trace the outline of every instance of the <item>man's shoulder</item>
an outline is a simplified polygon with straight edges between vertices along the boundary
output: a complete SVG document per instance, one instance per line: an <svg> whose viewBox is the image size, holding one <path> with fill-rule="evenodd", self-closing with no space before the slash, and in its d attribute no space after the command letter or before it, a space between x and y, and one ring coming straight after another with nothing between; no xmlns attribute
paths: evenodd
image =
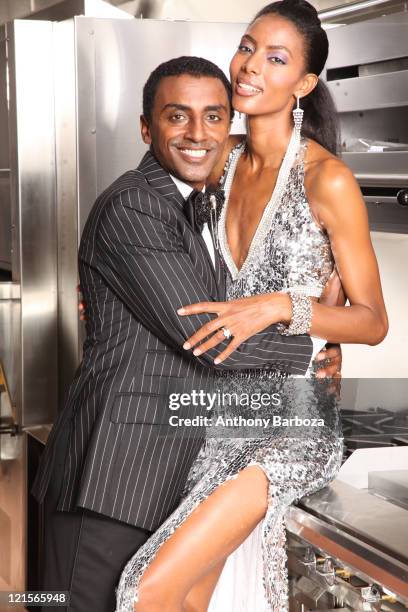
<svg viewBox="0 0 408 612"><path fill-rule="evenodd" d="M97 214L98 218L102 213L109 214L109 210L121 208L134 208L142 211L149 210L153 207L162 207L168 201L154 187L150 185L143 173L138 169L134 169L127 171L120 176L99 195L91 211L90 216Z"/></svg>
<svg viewBox="0 0 408 612"><path fill-rule="evenodd" d="M111 183L97 198L97 202L103 201L105 202L116 199L122 194L126 192L137 192L141 190L146 190L149 188L145 177L141 171L137 169L133 169L125 172Z"/></svg>

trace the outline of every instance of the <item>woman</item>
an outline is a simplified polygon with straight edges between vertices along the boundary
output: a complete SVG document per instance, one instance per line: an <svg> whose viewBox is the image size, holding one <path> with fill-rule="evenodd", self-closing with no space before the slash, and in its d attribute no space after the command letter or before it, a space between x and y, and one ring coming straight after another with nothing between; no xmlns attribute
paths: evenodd
<svg viewBox="0 0 408 612"><path fill-rule="evenodd" d="M232 339L217 361L222 361L245 339L274 323L280 323L282 333L307 333L317 338L315 354L324 341L375 344L384 338L388 326L375 255L372 250L364 202L351 172L334 155L337 143L334 110L330 95L318 77L327 59L328 42L315 10L306 0L284 0L264 7L249 26L230 65L234 108L248 116L248 135L243 143L231 138L229 159L223 179L226 199L218 225L220 249L228 269L227 302L185 306L180 315L207 311L218 315L183 346L198 355L231 335ZM287 436L250 440L217 440L205 447L191 472L186 495L178 508L127 564L118 587L118 610L131 610L136 595L135 612L208 610L217 612L253 610L281 612L288 609L284 514L291 502L328 484L340 468L343 444L338 427L303 439ZM335 265L351 305L347 307L329 306L316 302ZM245 585L237 600L231 603L231 586ZM304 110L303 126L299 129L299 113L291 114L300 102ZM245 575L242 559L249 564ZM246 380L259 382L255 375ZM307 404L307 412L317 407Z"/></svg>

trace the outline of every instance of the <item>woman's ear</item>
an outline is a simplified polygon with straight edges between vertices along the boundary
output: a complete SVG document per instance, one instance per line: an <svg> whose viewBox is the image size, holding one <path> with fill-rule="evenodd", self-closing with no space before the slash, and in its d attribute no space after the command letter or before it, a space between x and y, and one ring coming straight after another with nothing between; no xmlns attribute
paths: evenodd
<svg viewBox="0 0 408 612"><path fill-rule="evenodd" d="M302 80L301 87L294 92L295 97L299 96L299 98L303 98L312 92L317 85L319 79L317 75L312 73L307 73Z"/></svg>

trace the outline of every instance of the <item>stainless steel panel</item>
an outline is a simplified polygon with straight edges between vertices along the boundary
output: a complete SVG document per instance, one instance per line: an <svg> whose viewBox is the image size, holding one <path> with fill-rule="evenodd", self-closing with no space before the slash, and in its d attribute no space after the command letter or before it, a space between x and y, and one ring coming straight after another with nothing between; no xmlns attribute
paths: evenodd
<svg viewBox="0 0 408 612"><path fill-rule="evenodd" d="M85 13L85 0L68 0L64 2L56 2L47 7L37 5L35 8L35 13L31 12L28 16L29 19L37 19L46 21L50 20L57 21L68 19L76 15L80 15Z"/></svg>
<svg viewBox="0 0 408 612"><path fill-rule="evenodd" d="M66 20L74 16L81 15L92 17L119 18L131 19L132 16L116 7L112 6L109 0L66 0L58 2L53 1L38 2L38 0L35 3L34 12L31 12L28 18L33 19L60 21Z"/></svg>
<svg viewBox="0 0 408 612"><path fill-rule="evenodd" d="M55 156L52 24L44 22L16 21L10 27L9 36L10 84L10 124L12 223L16 229L12 236L12 266L13 280L21 283L21 317L22 391L21 404L17 405L19 423L26 425L48 422L52 419L56 405L57 360L57 270Z"/></svg>
<svg viewBox="0 0 408 612"><path fill-rule="evenodd" d="M388 156L399 152L393 149L384 151L384 154L380 166L383 168L382 173L385 171L395 172L394 169L395 162L397 162L397 167L408 168L408 164L401 154L404 148L403 143L407 143L407 154L408 152L408 106L398 108L391 108L376 110L370 110L350 112L341 116L341 128L342 147L344 151L357 153L356 145L359 144L360 149L360 153L367 152L368 146L362 146L361 138L367 143L377 141L401 144L400 157L396 159ZM368 159L382 155L378 150L373 157L373 151L368 155Z"/></svg>
<svg viewBox="0 0 408 612"><path fill-rule="evenodd" d="M353 67L343 72L332 73L336 80L331 80L327 83L339 111L342 134L343 158L353 171L360 184L364 186L394 187L405 188L408 182L408 71L403 69L408 57L408 12L394 14L328 31L330 50L327 66L327 70ZM389 150L378 152L367 151L357 152L363 141L373 144L380 142L390 143ZM405 211L395 205L395 218L407 217ZM398 146L401 150L392 150Z"/></svg>
<svg viewBox="0 0 408 612"><path fill-rule="evenodd" d="M363 64L359 66L359 76L367 76L386 73L399 71L408 70L408 57L371 63L367 64Z"/></svg>
<svg viewBox="0 0 408 612"><path fill-rule="evenodd" d="M16 407L21 401L20 393L21 377L21 362L20 329L21 308L20 307L20 285L13 283L0 283L0 358L7 380L12 402Z"/></svg>
<svg viewBox="0 0 408 612"><path fill-rule="evenodd" d="M366 0L354 2L353 0L349 0L345 3L339 3L338 0L318 0L319 17L324 24L328 23L343 24L352 23L387 15L404 10L404 0Z"/></svg>
<svg viewBox="0 0 408 612"><path fill-rule="evenodd" d="M5 270L11 270L11 219L10 196L10 186L9 171L1 172L0 170L0 269Z"/></svg>
<svg viewBox="0 0 408 612"><path fill-rule="evenodd" d="M8 115L7 92L7 50L6 29L4 26L0 28L0 132L1 136L0 141L0 170L7 169L9 168L9 153L8 130Z"/></svg>
<svg viewBox="0 0 408 612"><path fill-rule="evenodd" d="M404 602L408 603L408 531L400 528L408 523L408 511L335 479L329 486L314 494L303 498L296 506L291 506L286 515L286 524L289 531L319 549L340 560L365 580L369 579L383 585L401 598Z"/></svg>
<svg viewBox="0 0 408 612"><path fill-rule="evenodd" d="M330 81L327 84L332 94L336 104L337 109L340 113L370 109L377 109L406 106L408 105L408 71L401 71L397 72L389 73L379 75Z"/></svg>
<svg viewBox="0 0 408 612"><path fill-rule="evenodd" d="M30 11L31 0L3 0L0 4L0 23L6 23L14 19L23 17L29 13Z"/></svg>
<svg viewBox="0 0 408 612"><path fill-rule="evenodd" d="M391 469L387 471L373 471L368 473L368 489L372 490L376 493L386 498L401 504L406 508L408 508L408 469L402 470Z"/></svg>
<svg viewBox="0 0 408 612"><path fill-rule="evenodd" d="M389 59L406 57L408 53L407 29L408 25L408 13L401 12L338 28L330 29L328 35L330 46L330 54L326 65L326 69L385 61Z"/></svg>
<svg viewBox="0 0 408 612"><path fill-rule="evenodd" d="M76 368L80 351L79 323L77 307L78 302L75 288L78 282L77 275L78 225L78 209L77 194L78 190L76 109L77 103L76 61L74 20L53 24L55 63L54 80L55 86L56 148L57 172L57 218L59 251L58 252L58 371L58 383L59 405L62 406L63 395L72 379L72 375Z"/></svg>
<svg viewBox="0 0 408 612"><path fill-rule="evenodd" d="M77 75L77 122L78 150L77 166L78 178L78 214L79 224L75 238L78 242L87 217L95 199L99 193L97 185L96 170L99 156L101 152L97 151L96 134L96 99L95 48L95 29L99 21L87 18L75 18L75 35L77 47L76 51L77 61L76 67ZM115 56L110 61L114 73L118 72L119 68ZM113 22L109 19L109 24Z"/></svg>
<svg viewBox="0 0 408 612"><path fill-rule="evenodd" d="M10 195L9 154L8 121L7 80L7 52L6 27L0 27L0 269L11 270L11 220Z"/></svg>
<svg viewBox="0 0 408 612"><path fill-rule="evenodd" d="M404 187L408 186L408 176L407 153L403 152L369 153L349 153L345 152L341 155L345 162L352 170L359 182L367 186L397 186Z"/></svg>

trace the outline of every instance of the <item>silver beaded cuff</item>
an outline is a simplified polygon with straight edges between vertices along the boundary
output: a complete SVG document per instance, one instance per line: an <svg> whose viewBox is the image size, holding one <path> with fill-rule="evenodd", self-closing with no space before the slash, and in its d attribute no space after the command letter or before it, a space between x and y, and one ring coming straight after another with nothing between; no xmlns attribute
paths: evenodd
<svg viewBox="0 0 408 612"><path fill-rule="evenodd" d="M310 296L301 294L294 292L289 292L292 304L292 317L289 327L279 323L279 332L284 335L298 335L308 333L310 329L312 320L312 300Z"/></svg>

